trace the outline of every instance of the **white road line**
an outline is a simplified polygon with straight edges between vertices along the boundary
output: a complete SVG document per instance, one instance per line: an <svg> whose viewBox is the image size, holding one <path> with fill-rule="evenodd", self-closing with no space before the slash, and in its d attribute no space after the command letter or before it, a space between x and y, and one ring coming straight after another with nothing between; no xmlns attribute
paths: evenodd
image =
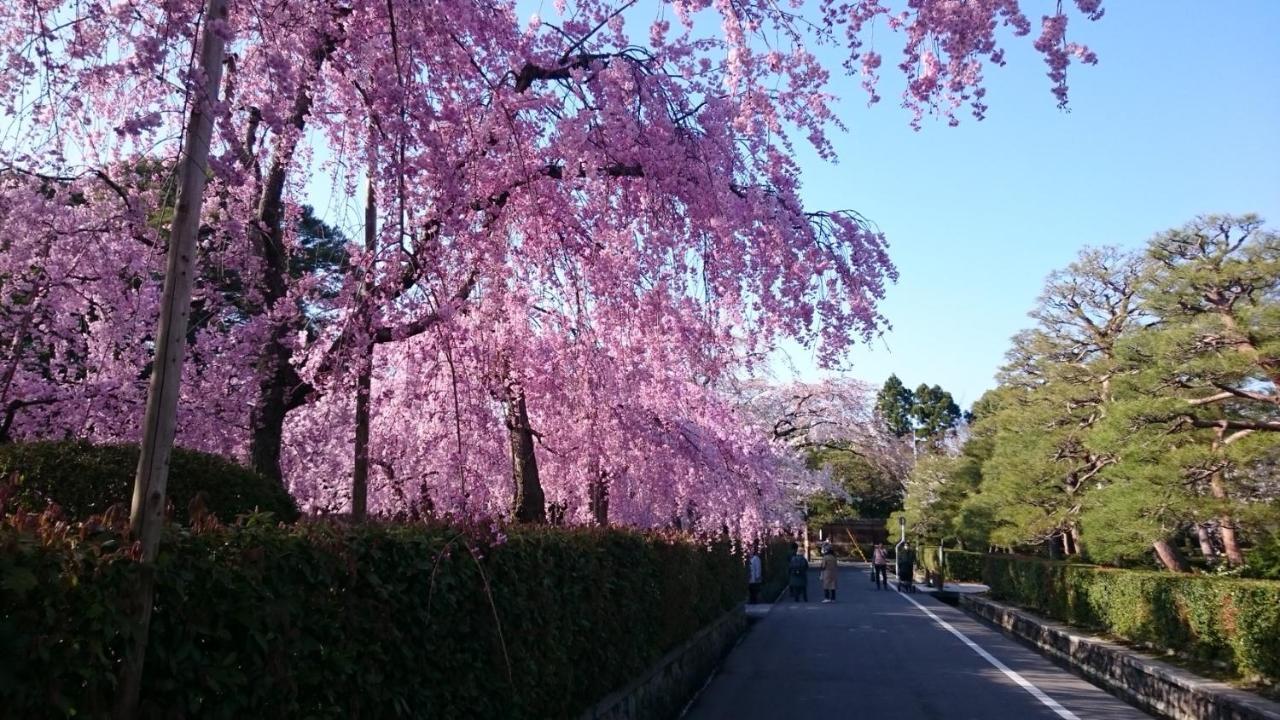
<svg viewBox="0 0 1280 720"><path fill-rule="evenodd" d="M894 587L895 591L910 602L945 629L954 635L976 653L1032 695L1043 704L1053 710L1057 715L1066 720L1081 720L1078 716L1065 708L1016 672L1011 669L961 632L910 596L899 591Z"/></svg>

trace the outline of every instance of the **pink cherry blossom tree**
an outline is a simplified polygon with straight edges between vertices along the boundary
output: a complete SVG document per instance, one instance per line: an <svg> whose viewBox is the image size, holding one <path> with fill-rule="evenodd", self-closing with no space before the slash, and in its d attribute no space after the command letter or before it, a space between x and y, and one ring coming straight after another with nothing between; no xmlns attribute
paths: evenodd
<svg viewBox="0 0 1280 720"><path fill-rule="evenodd" d="M587 521L754 529L775 521L776 468L790 460L784 445L751 435L752 422L722 388L786 336L811 344L828 363L883 326L876 305L894 272L881 237L855 212L806 208L793 148L805 141L830 158L834 83L816 51L840 46L875 102L881 55L870 39L877 26L902 39L903 102L917 123L929 112L954 122L962 106L983 115L983 68L1004 64L1001 27L1015 38L1033 29L1016 0L918 0L899 10L872 0L783 9L773 2L584 0L558 4L554 17L520 20L514 3L288 0L265 13L251 0L229 0L227 20L215 24L228 41L200 237L202 275L193 300L207 318L193 333L178 428L180 441L233 454L285 482L315 509L348 510L356 455L367 456L368 507L377 512L421 510ZM128 170L146 162L171 170L198 78L191 60L202 5L194 1L122 4L18 1L0 11L0 97L16 120L3 148L5 220L14 247L0 334L10 352L2 379L6 436L130 437L137 430L158 301L168 193L163 180ZM335 296L315 274L296 273L305 183L319 175L353 198L367 185L377 199L365 244L351 247L351 272ZM1058 5L1037 40L1059 102L1066 102L1065 70L1071 61L1094 62L1088 50L1067 40L1068 13ZM1097 1L1077 0L1082 15L1100 17Z"/></svg>

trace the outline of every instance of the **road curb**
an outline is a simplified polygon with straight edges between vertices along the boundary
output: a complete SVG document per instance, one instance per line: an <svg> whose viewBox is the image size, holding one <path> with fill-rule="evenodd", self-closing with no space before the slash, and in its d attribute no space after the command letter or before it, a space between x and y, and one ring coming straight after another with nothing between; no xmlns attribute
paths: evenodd
<svg viewBox="0 0 1280 720"><path fill-rule="evenodd" d="M1139 708L1173 720L1280 720L1280 704L1216 681L1205 679L1188 671L1099 638L1082 635L1068 627L1004 605L983 597L965 594L959 598L959 606L970 614L1037 650L1055 662Z"/></svg>
<svg viewBox="0 0 1280 720"><path fill-rule="evenodd" d="M669 652L643 674L618 691L612 693L580 716L578 720L659 720L676 716L706 685L706 679L714 674L725 656L740 640L746 629L747 622L744 605L740 604L700 630L681 646Z"/></svg>

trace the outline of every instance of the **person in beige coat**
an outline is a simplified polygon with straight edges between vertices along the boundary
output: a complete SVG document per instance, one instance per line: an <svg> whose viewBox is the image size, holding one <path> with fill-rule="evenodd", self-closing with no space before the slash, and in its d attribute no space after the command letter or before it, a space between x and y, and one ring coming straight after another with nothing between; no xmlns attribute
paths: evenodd
<svg viewBox="0 0 1280 720"><path fill-rule="evenodd" d="M823 603L834 603L837 586L838 564L830 543L825 543L822 548L823 558L822 562L821 579L824 595Z"/></svg>

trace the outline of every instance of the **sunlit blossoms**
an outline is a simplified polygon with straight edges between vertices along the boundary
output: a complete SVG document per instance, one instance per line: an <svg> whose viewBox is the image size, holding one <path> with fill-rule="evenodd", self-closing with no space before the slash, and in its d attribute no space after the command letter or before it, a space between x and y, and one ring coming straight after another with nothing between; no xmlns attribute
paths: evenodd
<svg viewBox="0 0 1280 720"><path fill-rule="evenodd" d="M801 140L830 158L835 86L816 49L839 46L874 101L886 37L902 41L903 103L918 121L929 111L949 120L965 102L982 117L983 67L1004 63L997 32L1027 35L1031 25L1015 0L918 0L899 11L872 0L789 10L767 1L687 0L657 4L596 0L560 4L531 19L511 2L371 0L230 1L228 20L214 28L229 40L206 193L178 442L235 456L282 480L311 511L344 511L349 503L359 388L368 387L370 508L376 513L425 512L719 529L747 536L787 521L786 487L802 471L792 454L725 390L785 338L799 339L829 365L884 327L877 306L895 273L882 236L855 211L806 207L793 148ZM0 151L0 348L0 405L5 439L72 435L98 439L134 439L147 383L176 156L187 107L202 100L190 63L202 4L196 0L129 3L14 0L0 9L0 102L13 118ZM1052 91L1064 103L1069 61L1094 62L1091 52L1067 39L1067 14L1056 12L1034 45L1049 61ZM366 211L367 224L340 222L352 238L337 237L303 207L318 181ZM1076 0L1083 15L1101 16L1097 1Z"/></svg>

